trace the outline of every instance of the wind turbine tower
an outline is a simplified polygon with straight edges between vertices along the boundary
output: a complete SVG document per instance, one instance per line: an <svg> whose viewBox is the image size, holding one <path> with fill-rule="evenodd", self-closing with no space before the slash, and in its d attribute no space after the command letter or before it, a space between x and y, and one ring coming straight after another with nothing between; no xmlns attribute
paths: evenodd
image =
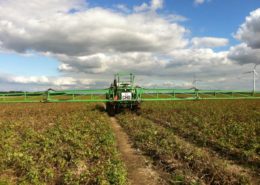
<svg viewBox="0 0 260 185"><path fill-rule="evenodd" d="M193 80L192 84L193 84L195 89L197 89L197 82L201 81L202 80L198 80L196 77L196 75L193 76Z"/></svg>
<svg viewBox="0 0 260 185"><path fill-rule="evenodd" d="M247 73L252 73L253 75L253 94L256 90L256 77L258 74L256 71L257 64L256 63L252 71L244 72Z"/></svg>

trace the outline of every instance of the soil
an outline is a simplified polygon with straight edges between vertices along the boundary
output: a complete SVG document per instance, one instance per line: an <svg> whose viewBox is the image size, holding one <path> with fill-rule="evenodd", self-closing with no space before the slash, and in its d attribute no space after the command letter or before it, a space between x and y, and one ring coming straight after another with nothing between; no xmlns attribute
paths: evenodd
<svg viewBox="0 0 260 185"><path fill-rule="evenodd" d="M121 154L121 157L125 164L127 170L128 176L128 180L131 185L155 185L164 184L161 179L159 174L152 166L145 157L132 147L128 135L124 132L122 128L117 122L116 118L112 117L111 118L111 126L115 134L117 146L118 149Z"/></svg>

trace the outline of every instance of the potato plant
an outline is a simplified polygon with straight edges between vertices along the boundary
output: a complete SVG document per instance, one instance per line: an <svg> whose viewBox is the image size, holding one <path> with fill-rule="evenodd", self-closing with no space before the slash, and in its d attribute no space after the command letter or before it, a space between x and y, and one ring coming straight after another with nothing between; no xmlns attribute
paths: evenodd
<svg viewBox="0 0 260 185"><path fill-rule="evenodd" d="M178 137L169 129L154 123L148 119L128 113L119 115L117 117L120 123L129 135L135 146L143 151L154 160L156 164L163 167L170 175L167 182L174 184L178 183L179 184L250 184L251 180L249 176L241 171L235 170L236 168L224 160L220 159L214 155L211 155L208 151L198 147Z"/></svg>
<svg viewBox="0 0 260 185"><path fill-rule="evenodd" d="M100 184L104 185L109 184L126 184L126 172L123 164L120 159L115 146L115 138L108 124L110 120L106 114L99 111L95 104L64 104L50 104L19 104L1 105L0 114L0 184Z"/></svg>
<svg viewBox="0 0 260 185"><path fill-rule="evenodd" d="M260 164L260 118L260 100L219 100L217 101L203 101L169 102L165 102L147 103L143 104L142 115L147 118L163 126L171 129L176 134L201 147L208 147L220 155L257 169Z"/></svg>

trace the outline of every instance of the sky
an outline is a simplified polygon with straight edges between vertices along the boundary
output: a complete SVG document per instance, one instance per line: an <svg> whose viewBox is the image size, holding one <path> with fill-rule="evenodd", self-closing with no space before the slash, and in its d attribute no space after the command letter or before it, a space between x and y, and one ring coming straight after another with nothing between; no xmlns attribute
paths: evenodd
<svg viewBox="0 0 260 185"><path fill-rule="evenodd" d="M0 0L0 91L19 90L36 91L50 89L62 89L107 88L112 81L114 72L131 72L135 74L137 84L145 87L194 88L194 81L197 80L197 89L207 89L252 90L253 82L253 72L245 73L253 70L256 64L256 69L259 73L256 82L257 89L260 91L260 0L138 0L40 0L25 1L21 0Z"/></svg>

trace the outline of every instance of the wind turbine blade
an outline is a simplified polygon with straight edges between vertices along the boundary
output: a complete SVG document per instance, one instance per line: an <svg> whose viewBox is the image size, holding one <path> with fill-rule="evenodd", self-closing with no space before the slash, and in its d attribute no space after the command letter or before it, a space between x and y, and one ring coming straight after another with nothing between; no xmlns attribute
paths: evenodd
<svg viewBox="0 0 260 185"><path fill-rule="evenodd" d="M254 68L255 70L258 64L255 64Z"/></svg>
<svg viewBox="0 0 260 185"><path fill-rule="evenodd" d="M249 71L247 72L242 73L244 74L253 73L251 72L253 71Z"/></svg>

